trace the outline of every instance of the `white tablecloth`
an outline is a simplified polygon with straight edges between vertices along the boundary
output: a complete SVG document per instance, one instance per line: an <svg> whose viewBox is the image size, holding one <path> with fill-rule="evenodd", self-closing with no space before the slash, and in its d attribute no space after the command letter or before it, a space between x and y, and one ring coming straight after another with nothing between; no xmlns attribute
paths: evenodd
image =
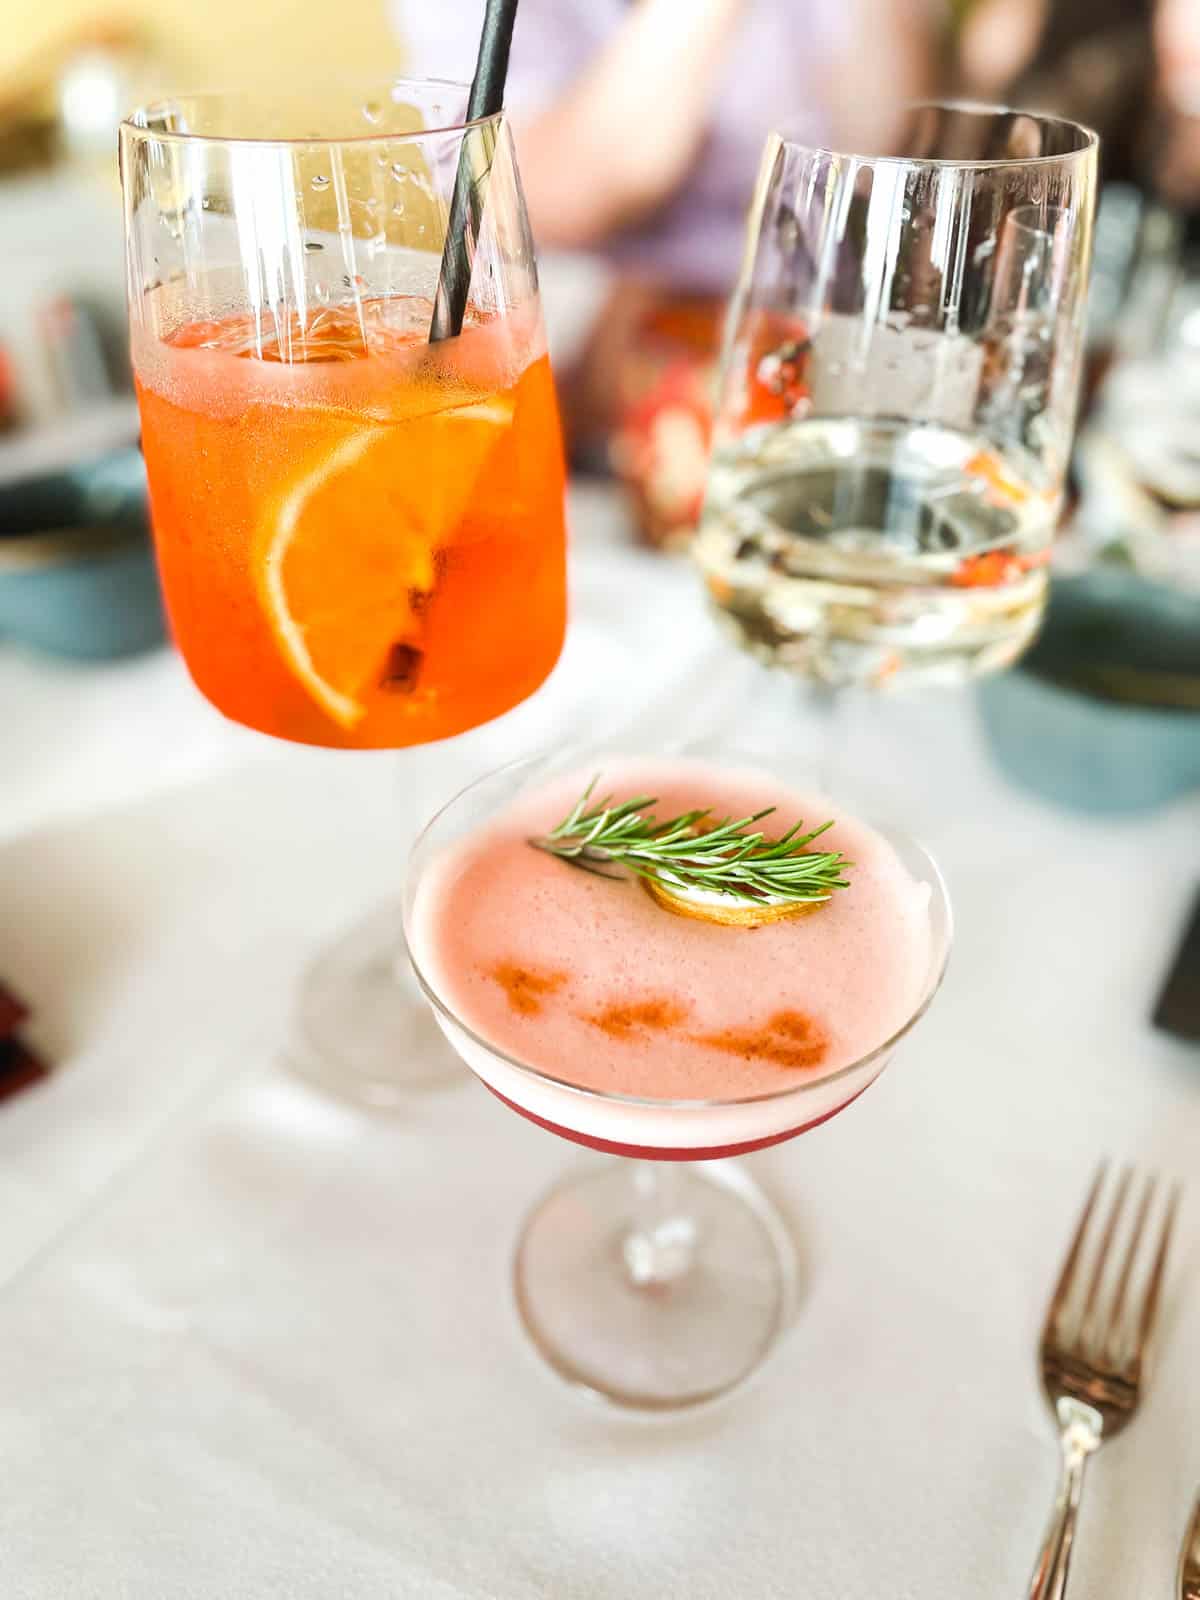
<svg viewBox="0 0 1200 1600"><path fill-rule="evenodd" d="M508 1114L470 1080L381 1118L328 1101L289 1074L280 1056L293 984L318 943L399 881L411 829L453 785L529 743L632 716L697 660L708 634L688 571L622 547L609 501L594 492L576 497L575 618L565 661L544 693L507 719L443 747L380 758L292 750L230 730L201 705L168 655L120 668L67 671L1 654L0 969L36 1006L36 1036L60 1066L52 1081L0 1108L0 1592L24 1600L210 1597L780 1600L1006 1600L1023 1592L1057 1465L1032 1357L1045 1296L1094 1162L1103 1152L1187 1176L1200 1150L1200 1054L1152 1032L1145 1019L1196 881L1197 804L1118 825L1067 817L1006 786L983 749L969 694L892 705L852 717L840 757L922 829L944 863L956 904L959 937L947 985L926 1022L870 1094L825 1129L750 1162L795 1227L806 1287L797 1322L757 1380L706 1414L648 1425L599 1409L558 1385L524 1346L507 1281L516 1224L544 1184L584 1155ZM1200 1208L1194 1193L1182 1217L1159 1367L1144 1416L1097 1459L1087 1491L1072 1595L1165 1597L1200 1463Z"/></svg>

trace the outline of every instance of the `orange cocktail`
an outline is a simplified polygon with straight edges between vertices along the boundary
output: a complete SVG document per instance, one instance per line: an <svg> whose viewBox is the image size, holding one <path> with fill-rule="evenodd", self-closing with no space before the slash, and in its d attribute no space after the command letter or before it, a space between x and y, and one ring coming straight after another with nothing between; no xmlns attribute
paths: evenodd
<svg viewBox="0 0 1200 1600"><path fill-rule="evenodd" d="M134 334L134 357L158 559L173 632L198 688L227 716L268 734L315 745L394 748L453 735L506 711L540 685L559 655L565 623L564 481L556 404L536 307L503 319L475 319L458 338L428 346L429 304L423 298L392 296L275 321L243 315L212 321L180 320L163 339Z"/></svg>

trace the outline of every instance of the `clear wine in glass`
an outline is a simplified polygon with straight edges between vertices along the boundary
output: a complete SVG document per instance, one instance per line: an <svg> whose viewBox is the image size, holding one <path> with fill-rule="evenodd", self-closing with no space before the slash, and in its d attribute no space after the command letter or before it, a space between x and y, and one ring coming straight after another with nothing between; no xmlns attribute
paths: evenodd
<svg viewBox="0 0 1200 1600"><path fill-rule="evenodd" d="M693 747L686 757L570 751L517 763L474 782L435 817L414 844L404 899L409 956L439 1023L463 1059L498 1100L549 1132L619 1159L580 1167L540 1201L521 1230L513 1268L518 1311L537 1350L563 1378L622 1407L647 1411L675 1410L713 1399L755 1371L787 1323L793 1301L794 1263L788 1227L735 1158L813 1129L845 1108L871 1084L931 1002L945 969L952 934L948 897L935 864L917 843L898 833L871 827L818 795L793 791L727 747ZM847 886L808 906L752 903L752 927L735 901L702 891L686 916L669 909L624 867L601 863L598 874L531 844L562 820L594 776L593 797L654 797L660 819L706 805L735 818L774 805L764 828L834 823L812 846L851 857Z"/></svg>
<svg viewBox="0 0 1200 1600"><path fill-rule="evenodd" d="M401 79L363 91L187 97L138 110L121 128L131 340L158 562L173 635L197 687L226 716L276 738L348 750L403 747L445 738L498 716L532 693L556 663L565 630L564 467L532 249L509 131L502 115L465 123L466 85ZM298 999L305 1067L333 1089L376 1104L391 1101L412 1084L454 1071L416 994L398 979L399 907L378 913L316 962ZM461 333L430 343L431 317L456 183L469 184L465 246L472 270Z"/></svg>
<svg viewBox="0 0 1200 1600"><path fill-rule="evenodd" d="M963 105L916 106L892 155L841 153L772 136L766 147L750 218L745 262L729 317L715 445L704 517L694 548L714 609L740 644L763 660L830 687L918 682L955 683L1008 666L1029 645L1044 611L1050 552L1070 454L1080 376L1098 145L1089 129L1055 118Z"/></svg>

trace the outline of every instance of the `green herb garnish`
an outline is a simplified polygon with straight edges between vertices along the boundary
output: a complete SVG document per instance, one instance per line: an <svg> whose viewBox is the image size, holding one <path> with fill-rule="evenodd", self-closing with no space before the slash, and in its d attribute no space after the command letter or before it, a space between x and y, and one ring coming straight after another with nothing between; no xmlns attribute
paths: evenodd
<svg viewBox="0 0 1200 1600"><path fill-rule="evenodd" d="M657 881L673 891L707 891L750 901L815 902L828 900L834 890L850 887L844 873L852 864L838 852L813 851L807 848L833 825L831 820L806 833L798 820L781 838L769 839L755 826L777 810L770 806L748 817L713 819L712 809L698 809L661 821L653 814L656 798L639 795L618 804L611 796L589 806L598 778L591 781L567 817L546 835L529 839L530 844L575 866L609 878L619 876L611 867L622 867L643 878Z"/></svg>

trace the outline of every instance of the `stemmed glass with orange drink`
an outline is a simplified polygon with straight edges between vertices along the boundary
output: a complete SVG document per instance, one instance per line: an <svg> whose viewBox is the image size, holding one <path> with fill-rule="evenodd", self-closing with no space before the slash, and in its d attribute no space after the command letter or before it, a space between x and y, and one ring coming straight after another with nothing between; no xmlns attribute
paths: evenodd
<svg viewBox="0 0 1200 1600"><path fill-rule="evenodd" d="M566 622L562 453L530 239L508 129L502 116L465 121L466 85L400 80L373 94L314 96L195 96L139 110L121 128L131 339L159 567L173 634L196 684L223 714L264 733L306 744L356 749L407 746L458 734L504 712L536 690L558 658ZM300 1008L318 1052L344 1088L378 1101L405 1084L399 1013L420 1014L394 980L394 943L375 930L317 970ZM454 186L460 168L471 175L470 286L460 334L430 344L430 324Z"/></svg>

